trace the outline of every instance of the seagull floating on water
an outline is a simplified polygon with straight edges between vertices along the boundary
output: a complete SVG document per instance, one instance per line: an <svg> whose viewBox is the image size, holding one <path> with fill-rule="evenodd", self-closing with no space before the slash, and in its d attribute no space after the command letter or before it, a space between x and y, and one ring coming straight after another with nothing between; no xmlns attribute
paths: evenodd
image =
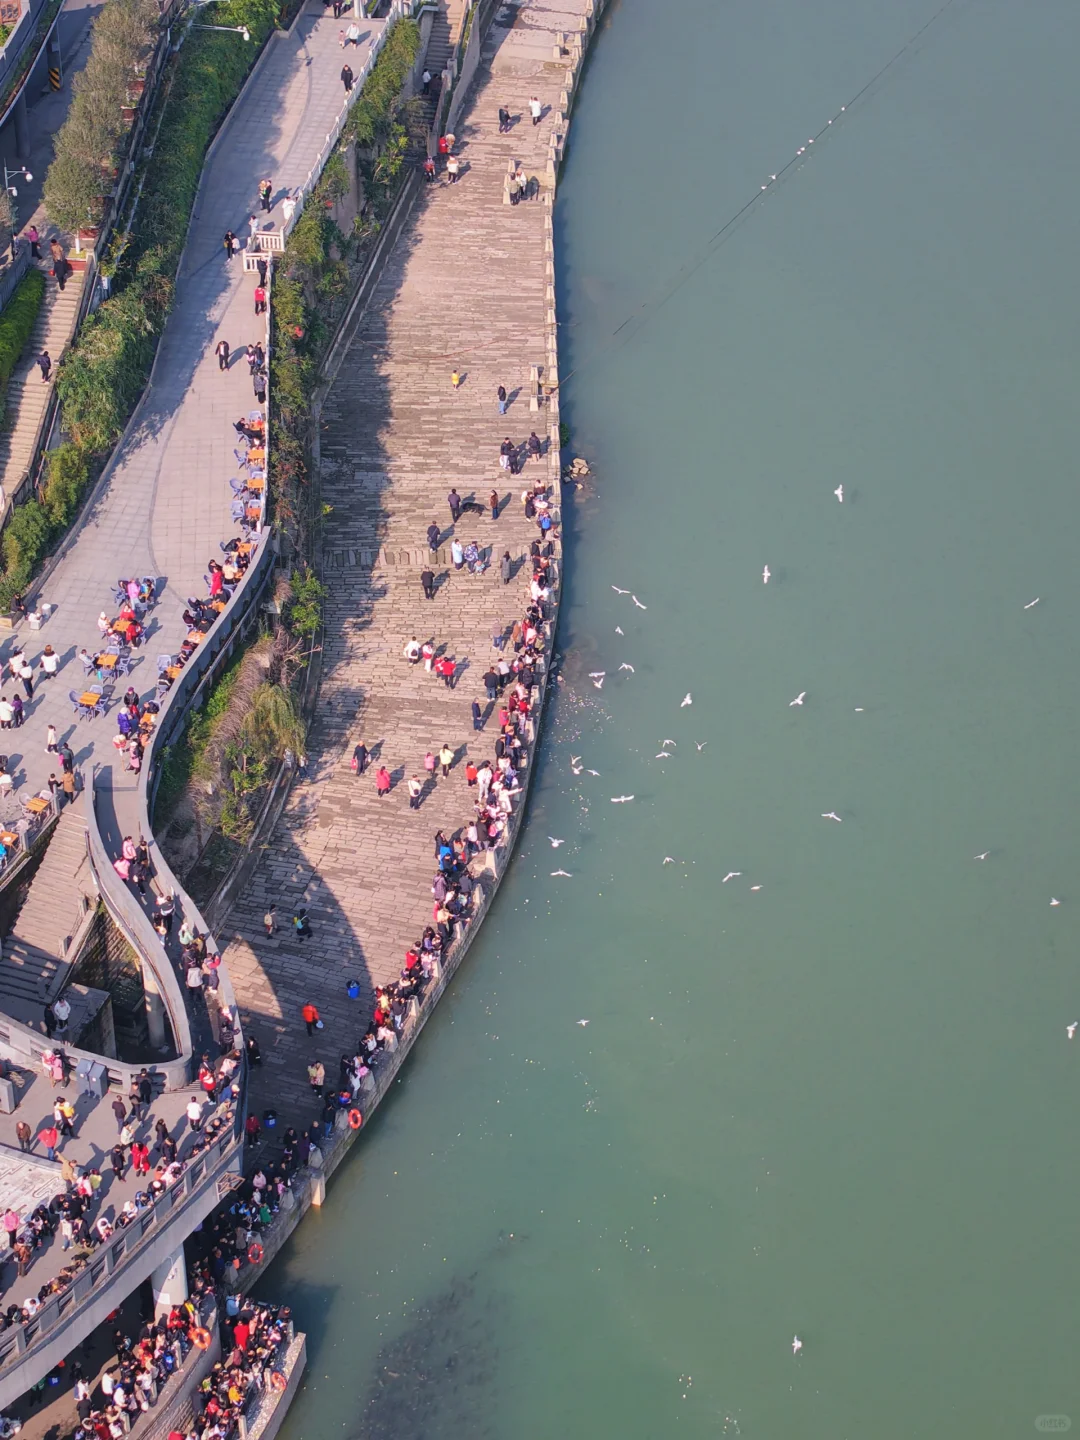
<svg viewBox="0 0 1080 1440"><path fill-rule="evenodd" d="M1071 1040L1074 1038L1078 1028L1080 1028L1080 1022L1074 1021L1069 1024L1066 1028L1067 1037Z"/></svg>
<svg viewBox="0 0 1080 1440"><path fill-rule="evenodd" d="M572 873L561 869L551 872L552 877L559 877L572 878Z"/></svg>
<svg viewBox="0 0 1080 1440"><path fill-rule="evenodd" d="M796 698L789 702L789 708L803 705L807 692L803 691Z"/></svg>
<svg viewBox="0 0 1080 1440"><path fill-rule="evenodd" d="M630 593L628 590L612 585L611 587L617 594L624 595Z"/></svg>
<svg viewBox="0 0 1080 1440"><path fill-rule="evenodd" d="M682 708L692 705L692 695L688 692L681 702L679 707Z"/></svg>
<svg viewBox="0 0 1080 1440"><path fill-rule="evenodd" d="M631 801L635 798L633 795L614 797L611 798L611 803L627 803Z"/></svg>
<svg viewBox="0 0 1080 1440"><path fill-rule="evenodd" d="M840 503L843 503L843 485L841 484L833 492Z"/></svg>
<svg viewBox="0 0 1080 1440"><path fill-rule="evenodd" d="M646 611L647 607L639 601L636 595L632 595L631 598L636 607Z"/></svg>
<svg viewBox="0 0 1080 1440"><path fill-rule="evenodd" d="M723 878L722 883L726 883L732 879L741 877L742 872L728 872Z"/></svg>
<svg viewBox="0 0 1080 1440"><path fill-rule="evenodd" d="M620 671L627 671L633 674L635 670L633 665L625 662L622 662L619 667Z"/></svg>
<svg viewBox="0 0 1080 1440"><path fill-rule="evenodd" d="M797 1335L793 1338L792 1345L792 1351L794 1355L798 1355L803 1347L803 1343Z"/></svg>
<svg viewBox="0 0 1080 1440"><path fill-rule="evenodd" d="M750 887L751 892L756 892L760 891L763 887L759 884Z"/></svg>
<svg viewBox="0 0 1080 1440"><path fill-rule="evenodd" d="M548 836L552 848L557 848L567 842L563 839L555 838L555 837Z"/></svg>
<svg viewBox="0 0 1080 1440"><path fill-rule="evenodd" d="M842 823L841 817L834 812L822 813L821 818L834 821L838 823Z"/></svg>
<svg viewBox="0 0 1080 1440"><path fill-rule="evenodd" d="M1036 597L1034 600L1024 605L1023 609L1028 610L1032 608L1040 602L1040 597Z"/></svg>
<svg viewBox="0 0 1080 1440"><path fill-rule="evenodd" d="M1059 899L1051 897L1050 904L1053 907L1060 906L1062 902Z"/></svg>
<svg viewBox="0 0 1080 1440"><path fill-rule="evenodd" d="M771 576L770 568L766 565L763 570L762 578L764 583L767 584Z"/></svg>

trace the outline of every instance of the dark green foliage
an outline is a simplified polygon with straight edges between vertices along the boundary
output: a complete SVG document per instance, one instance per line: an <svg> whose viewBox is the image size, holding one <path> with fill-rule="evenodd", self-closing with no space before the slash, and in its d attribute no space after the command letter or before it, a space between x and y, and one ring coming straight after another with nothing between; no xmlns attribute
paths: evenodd
<svg viewBox="0 0 1080 1440"><path fill-rule="evenodd" d="M45 276L40 270L31 269L19 284L7 305L0 314L0 419L6 409L6 393L9 380L33 332L45 289Z"/></svg>

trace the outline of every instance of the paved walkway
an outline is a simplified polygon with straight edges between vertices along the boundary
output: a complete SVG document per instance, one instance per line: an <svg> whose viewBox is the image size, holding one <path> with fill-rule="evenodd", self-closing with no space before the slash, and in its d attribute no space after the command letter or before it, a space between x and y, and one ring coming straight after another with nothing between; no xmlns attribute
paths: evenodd
<svg viewBox="0 0 1080 1440"><path fill-rule="evenodd" d="M176 652L185 632L181 617L187 595L207 593L202 577L221 540L237 531L230 517L229 477L236 475L232 422L255 402L242 347L263 335L253 312L254 275L242 273L240 257L226 263L221 241L227 227L245 236L247 216L256 210L258 179L269 175L275 184L275 210L264 223L280 227L283 195L306 179L342 104L340 25L317 0L312 0L290 34L274 36L222 129L206 168L178 280L176 302L160 344L153 380L104 490L69 543L41 595L57 609L39 635L20 625L18 633L33 663L47 641L62 655L62 669L46 694L35 694L22 729L4 738L15 785L40 790L52 768L45 753L45 727L52 721L72 745L78 765L102 764L106 789L112 777L118 835L134 828L136 811L134 779L113 767L112 719L75 722L66 692L83 689L77 650L98 648L97 616L103 608L113 615L112 587L119 576L154 575L165 588L130 681L146 697L155 690L157 653ZM228 373L220 374L212 350L221 337L237 351ZM382 22L366 21L363 44L349 62L358 71ZM11 639L0 650L0 660L11 652Z"/></svg>
<svg viewBox="0 0 1080 1440"><path fill-rule="evenodd" d="M550 65L555 31L576 29L576 14L526 2L506 12L513 27L490 32L473 102L458 130L462 180L425 189L349 346L323 412L322 497L332 508L323 576L329 591L320 710L309 744L309 782L296 786L255 878L220 934L247 1033L259 1038L265 1064L253 1074L250 1109L274 1104L284 1125L313 1119L304 1067L317 1054L333 1082L340 1053L352 1050L370 1018L371 985L398 977L406 948L432 919L433 832L458 828L473 812L463 770L465 757L493 757L495 722L480 736L472 732L470 702L485 698L480 678L492 656L492 633L525 613L530 567L520 565L509 587L500 581L496 558L508 549L517 561L537 533L518 499L529 472L513 481L498 466L499 443L506 434L520 444L533 428L546 441L548 416L528 409L529 367L545 362L545 202L503 205L503 177L512 156L532 175L542 175L550 124L530 125L527 101L535 93L549 109L557 104L565 67ZM479 578L438 563L436 599L424 601L419 583L430 521L440 522L445 556L450 540L447 491L484 503L495 486L507 507L500 517L465 515L454 529L459 539L493 547L497 565ZM400 657L409 636L433 639L458 661L460 678L452 691ZM459 754L452 773L431 786L419 812L410 812L404 782L445 741ZM396 777L389 799L376 799L373 771L360 780L350 772L350 754L360 737ZM266 942L259 921L272 901L286 922L300 902L308 906L314 938L299 943L288 930ZM309 1041L299 1014L308 998L318 1004L326 1028ZM518 118L510 134L499 135L496 116L501 102ZM505 419L498 414L495 389L502 382L513 398ZM346 981L354 975L365 984L359 1002L346 997ZM460 393L452 393L450 375L455 367L466 375Z"/></svg>

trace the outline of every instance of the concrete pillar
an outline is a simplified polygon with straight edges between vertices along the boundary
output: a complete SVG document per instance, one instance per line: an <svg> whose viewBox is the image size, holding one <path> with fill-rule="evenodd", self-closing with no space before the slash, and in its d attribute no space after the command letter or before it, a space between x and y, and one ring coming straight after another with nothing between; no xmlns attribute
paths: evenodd
<svg viewBox="0 0 1080 1440"><path fill-rule="evenodd" d="M325 1174L320 1170L314 1174L312 1182L312 1197L311 1202L314 1207L321 1207L325 1201L326 1191Z"/></svg>
<svg viewBox="0 0 1080 1440"><path fill-rule="evenodd" d="M173 1255L152 1272L151 1279L156 1315L160 1315L168 1311L172 1306L183 1303L189 1296L188 1280L183 1245Z"/></svg>
<svg viewBox="0 0 1080 1440"><path fill-rule="evenodd" d="M141 962L150 1044L159 1050L167 1047L166 1013L164 1003L153 970L145 960Z"/></svg>
<svg viewBox="0 0 1080 1440"><path fill-rule="evenodd" d="M24 164L28 160L31 152L31 142L26 97L26 87L24 86L16 102L14 113L17 155Z"/></svg>

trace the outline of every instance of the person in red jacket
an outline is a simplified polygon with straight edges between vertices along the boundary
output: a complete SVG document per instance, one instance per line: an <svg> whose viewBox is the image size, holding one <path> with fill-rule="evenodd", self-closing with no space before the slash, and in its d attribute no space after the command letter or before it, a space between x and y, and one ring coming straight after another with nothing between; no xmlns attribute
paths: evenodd
<svg viewBox="0 0 1080 1440"><path fill-rule="evenodd" d="M305 1022L308 1036L313 1035L320 1018L318 1010L316 1006L309 1001L302 1007L302 1016Z"/></svg>
<svg viewBox="0 0 1080 1440"><path fill-rule="evenodd" d="M391 777L389 772L386 767L381 765L376 772L376 781L377 793L380 798L390 792L391 786Z"/></svg>

